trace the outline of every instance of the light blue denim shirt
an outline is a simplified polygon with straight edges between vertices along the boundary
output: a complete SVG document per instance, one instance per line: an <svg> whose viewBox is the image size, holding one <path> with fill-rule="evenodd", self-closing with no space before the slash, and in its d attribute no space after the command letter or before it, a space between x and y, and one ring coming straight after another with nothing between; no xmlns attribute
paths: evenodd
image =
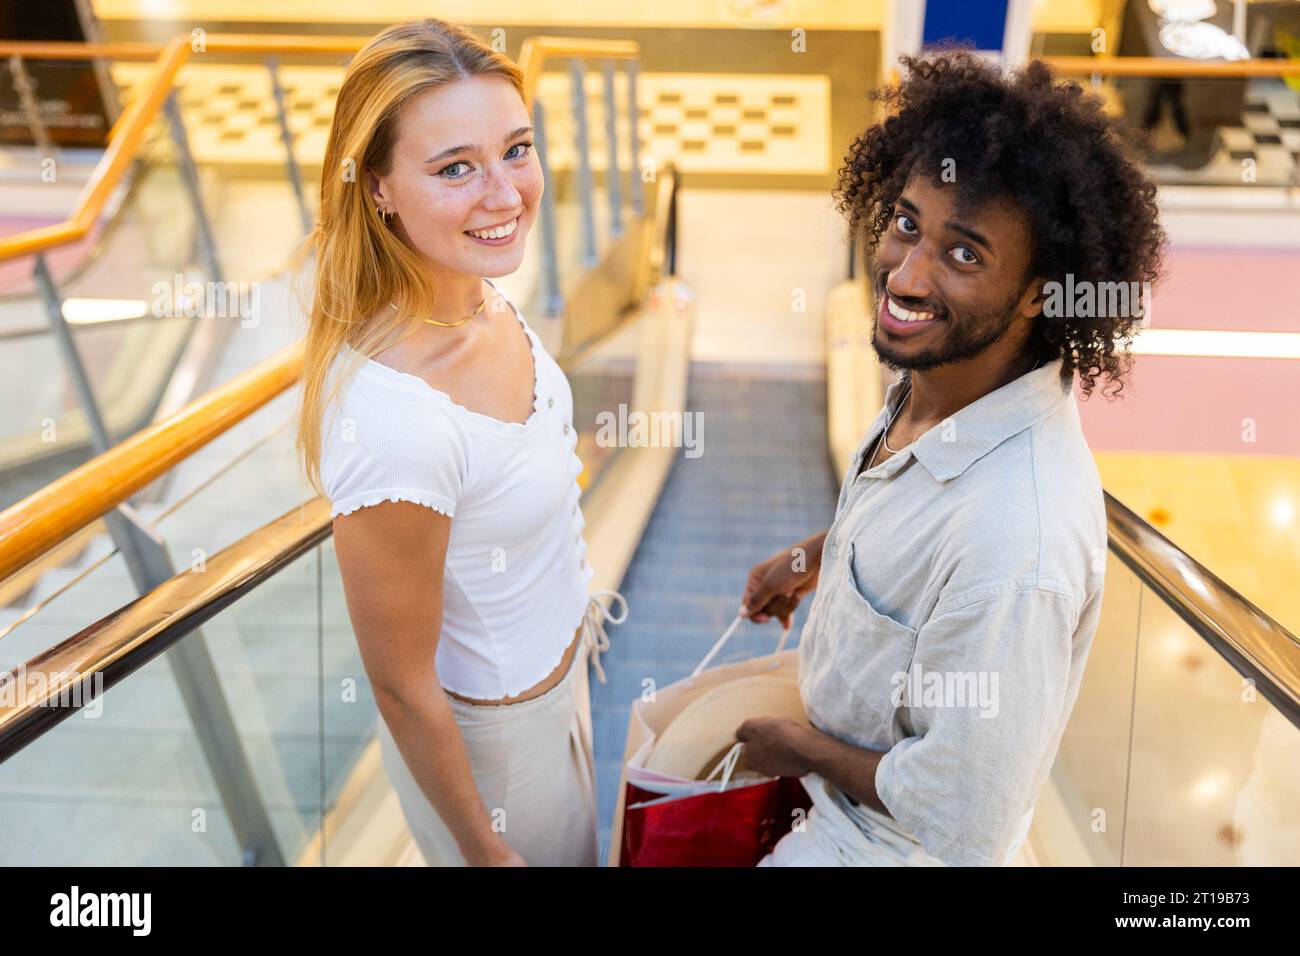
<svg viewBox="0 0 1300 956"><path fill-rule="evenodd" d="M908 371L892 386L843 483L833 524L826 538L818 587L800 643L800 688L808 715L819 729L854 746L886 752L875 776L878 795L898 825L932 856L952 865L997 865L1009 862L1048 775L1077 692L1101 608L1107 541L1103 494L1095 462L1083 436L1071 382L1058 358L981 397L859 477L858 468L908 387Z"/></svg>

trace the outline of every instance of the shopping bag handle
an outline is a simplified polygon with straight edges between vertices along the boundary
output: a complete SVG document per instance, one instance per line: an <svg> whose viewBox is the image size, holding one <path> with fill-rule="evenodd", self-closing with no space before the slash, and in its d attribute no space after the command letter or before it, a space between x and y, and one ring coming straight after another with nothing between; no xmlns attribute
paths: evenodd
<svg viewBox="0 0 1300 956"><path fill-rule="evenodd" d="M738 614L690 675L692 677L698 676L708 665L711 661L722 649L739 627L744 618ZM775 653L780 653L785 647L791 628L786 626L782 631L781 637L776 649Z"/></svg>
<svg viewBox="0 0 1300 956"><path fill-rule="evenodd" d="M722 775L719 785L719 792L725 791L736 766L744 746L744 742L736 742L728 751L708 775L704 782L712 781L721 769Z"/></svg>

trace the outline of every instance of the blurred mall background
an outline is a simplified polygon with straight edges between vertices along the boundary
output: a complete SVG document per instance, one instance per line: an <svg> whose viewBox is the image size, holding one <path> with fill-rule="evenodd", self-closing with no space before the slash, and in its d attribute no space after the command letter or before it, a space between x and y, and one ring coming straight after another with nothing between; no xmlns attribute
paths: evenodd
<svg viewBox="0 0 1300 956"><path fill-rule="evenodd" d="M603 840L610 838L630 704L647 676L662 684L684 676L731 619L751 565L830 523L841 475L893 377L875 361L862 264L830 202L836 171L851 139L878 115L865 94L888 76L896 54L954 36L1013 62L1042 56L1104 97L1114 113L1151 132L1148 170L1160 187L1169 265L1122 400L1078 399L1107 494L1111 541L1104 614L1076 710L1020 860L1024 865L1300 864L1300 209L1300 3L1149 0L664 0L646 5L580 0L276 0L0 0L0 579L0 669L44 674L55 697L66 673L99 675L110 692L81 713L0 696L0 862L7 864L420 864L377 756L375 708L346 615L325 504L304 483L292 448L306 264L292 259L313 219L325 141L344 64L365 39L393 21L431 14L468 26L528 69L550 200L521 271L502 283L572 380L593 587L622 589L632 613L611 635L606 684L593 683ZM701 415L702 455L671 447L604 447L594 439L598 414L620 407ZM777 630L749 625L727 652L731 659L769 651Z"/></svg>

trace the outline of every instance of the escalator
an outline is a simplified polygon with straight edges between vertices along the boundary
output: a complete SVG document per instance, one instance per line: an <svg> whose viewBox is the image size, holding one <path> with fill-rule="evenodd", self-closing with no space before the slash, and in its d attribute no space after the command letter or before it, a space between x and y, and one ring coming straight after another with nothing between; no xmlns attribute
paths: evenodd
<svg viewBox="0 0 1300 956"><path fill-rule="evenodd" d="M73 518L56 552L78 544L75 559L38 546L5 571L6 605L0 612L0 671L11 672L0 693L9 749L2 794L7 820L31 822L32 842L19 838L0 854L6 863L285 864L355 859L355 852L400 855L405 833L376 837L371 819L358 852L332 842L373 815L359 812L383 778L374 746L375 707L350 629L321 505L302 479L293 441L295 347L306 322L294 292L310 285L310 260L299 273L262 281L260 321L209 341L204 360L220 387L178 414L206 433L179 452L158 439L178 431L171 418L138 434L113 426L117 446L88 465L41 484L36 496L62 503L96 493L126 498L133 533L108 539L100 522ZM579 439L589 511L648 512L650 506L629 501L629 480L641 461L595 439L594 416L610 403L668 403L686 352L679 318L642 302L663 268L675 176L668 167L636 191L629 184L645 168L625 146L623 183L569 169L547 170L549 205L522 269L500 283L571 377L577 421L592 420ZM103 260L124 261L119 245L151 228L134 228L149 179L138 180L96 246L109 252L57 277L73 298L104 272ZM76 717L52 708L23 709L32 676L89 672ZM120 365L146 360L138 351L112 350L78 330L79 346ZM147 259L166 279L187 260L183 253ZM49 813L69 817L56 836L36 834ZM4 516L6 544L27 524L12 508ZM130 486L121 494L97 476L110 470ZM218 251L243 241L217 228ZM129 286L155 278L146 270L128 270ZM15 322L31 301L13 298ZM149 470L167 454L176 466ZM205 189L226 193L219 177ZM91 382L105 399L103 375ZM547 287L548 269L562 285ZM50 409L62 428L67 414Z"/></svg>
<svg viewBox="0 0 1300 956"><path fill-rule="evenodd" d="M1020 862L1039 865L1106 865L1295 863L1293 773L1300 744L1294 721L1299 658L1294 638L1117 502L1110 500L1111 552L1103 614L1080 696ZM297 508L296 461L283 424L235 454L221 451L215 475L157 519L178 565L203 568L202 595L183 576L136 604L142 618L128 625L122 616L123 585L107 586L115 556L0 640L0 667L12 667L74 633L73 645L145 633L161 647L180 647L202 629L283 861L313 865L411 861L411 852L373 749L375 709L350 629L328 534L327 508ZM592 683L602 834L607 842L630 703L648 677L661 685L685 675L729 620L751 564L830 522L837 488L828 424L835 416L833 383L753 369L696 366L684 408L703 417L704 455L671 449L671 470L644 527L627 542L636 552L601 585L620 586L633 612L626 624L611 629L612 648L603 659L609 683ZM22 749L4 744L0 788L7 810L42 839L1 849L9 863L240 863L249 856L229 801L210 772L178 682L164 654L112 679L124 682L84 716L70 717ZM662 313L646 308L570 370L583 447L596 449L593 424L598 411L631 400L655 368L655 355L638 354L654 324L682 311L671 301ZM594 540L611 512L593 499L610 491L624 448L588 478L584 502ZM748 625L726 653L736 659L771 650L777 629ZM47 829L63 814L78 822L54 840ZM266 508L285 514L279 522L263 525ZM796 613L796 636L808 602Z"/></svg>
<svg viewBox="0 0 1300 956"><path fill-rule="evenodd" d="M0 670L55 671L102 651L105 698L46 731L39 717L8 742L0 783L7 819L30 821L38 831L45 814L67 814L74 822L29 844L21 838L0 851L4 864L149 864L330 863L358 859L354 843L344 843L331 858L330 833L362 826L355 811L384 780L373 751L377 712L350 626L329 534L328 505L301 486L285 396L258 412L263 433L248 445L247 420L184 464L213 473L151 519L181 574L123 609L132 588L124 556L114 548L0 632ZM652 385L669 353L648 348L662 315L645 309L569 368L582 447L596 450L594 416L610 400L629 402ZM252 806L214 773L201 733L221 707L193 693L173 657L195 643L203 647L257 794ZM598 495L626 501L615 470L624 449L600 449L605 458L584 454L584 506L599 513ZM401 852L402 832L385 839L377 811L361 841L380 863ZM256 825L264 818L272 830L269 839ZM15 746L28 735L40 735L29 746ZM265 525L267 514L284 514L280 521Z"/></svg>
<svg viewBox="0 0 1300 956"><path fill-rule="evenodd" d="M0 859L6 865L339 865L419 862L377 757L375 703L351 630L330 535L329 506L304 486L292 442L293 390L269 384L270 370L238 380L255 361L290 379L283 349L299 335L288 284L282 284L256 337L234 338L213 363L215 380L229 383L211 407L248 407L170 469L167 496L133 509L157 534L173 573L139 596L128 555L102 536L89 541L81 565L44 572L37 590L0 620L0 717L0 803L9 826ZM586 197L557 188L555 264L568 299L563 317L545 319L544 262L534 258L505 288L562 363L574 391L593 589L621 587L633 612L603 659L608 683L592 683L602 842L606 854L629 705L650 678L661 685L685 675L730 620L751 564L830 523L843 464L838 449L871 399L862 397L864 338L850 284L827 295L826 375L798 375L778 366L690 362L691 334L731 301L687 292L708 288L700 274L723 268L721 249L708 247L689 267L678 267L678 178L664 169L620 238L602 215L593 215L598 261L586 262L586 212L609 207L599 185ZM1039 865L1119 865L1300 862L1292 789L1300 775L1300 641L1112 498L1106 598L1088 672L1021 862ZM601 413L620 406L699 415L704 454L610 443L600 437ZM14 540L35 537L43 511L33 506L0 514L1 584L41 549L11 559ZM93 486L97 468L144 462L159 436L144 436L62 479L67 496ZM789 297L790 275L726 259L749 274L745 295ZM750 626L728 647L728 659L767 652L778 637L776 628ZM92 516L66 526L95 529Z"/></svg>
<svg viewBox="0 0 1300 956"><path fill-rule="evenodd" d="M631 703L643 693L646 679L662 686L687 676L734 617L751 566L826 526L834 516L838 486L827 455L825 422L826 390L824 381L797 381L753 371L692 376L687 402L688 413L705 421L703 454L691 459L681 450L620 588L630 607L627 623L610 628L611 647L602 659L608 682L591 684L602 860L607 859ZM719 664L771 653L781 632L773 625L745 625L716 660ZM808 611L807 600L796 610L792 635L797 638Z"/></svg>

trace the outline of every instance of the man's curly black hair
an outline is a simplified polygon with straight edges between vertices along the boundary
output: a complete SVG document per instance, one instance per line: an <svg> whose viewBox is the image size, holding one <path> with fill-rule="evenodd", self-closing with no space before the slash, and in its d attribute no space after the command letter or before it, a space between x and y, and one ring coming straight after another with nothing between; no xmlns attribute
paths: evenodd
<svg viewBox="0 0 1300 956"><path fill-rule="evenodd" d="M1068 273L1078 282L1155 282L1159 275L1166 236L1159 222L1155 187L1138 164L1128 130L1104 113L1102 101L1073 82L1058 82L1046 65L1036 60L1019 70L1005 74L997 65L964 50L901 59L908 73L900 83L872 92L871 99L884 102L888 116L856 138L839 173L835 201L869 254L876 248L892 220L897 199L912 174L930 173L936 186L943 186L944 160L954 160L959 209L968 209L999 197L1012 200L1028 217L1033 244L1030 276L1063 283ZM1090 396L1099 374L1105 373L1118 395L1132 361L1128 349L1139 320L1123 316L1081 318L1041 315L1035 320L1030 343L1038 361L1063 358L1065 369L1078 372L1084 394Z"/></svg>

